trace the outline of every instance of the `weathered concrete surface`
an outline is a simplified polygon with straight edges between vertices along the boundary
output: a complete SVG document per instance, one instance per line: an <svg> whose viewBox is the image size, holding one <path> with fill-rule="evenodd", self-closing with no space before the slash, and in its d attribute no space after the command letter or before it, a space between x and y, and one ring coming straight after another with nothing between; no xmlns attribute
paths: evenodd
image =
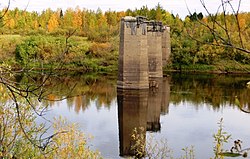
<svg viewBox="0 0 250 159"><path fill-rule="evenodd" d="M162 25L162 22L154 21L147 21L142 17L125 17L121 19L120 36L119 61L118 76L117 87L124 89L149 89L149 78L153 77L154 78L163 77L163 73L162 69L163 65L167 63L170 53L170 29Z"/></svg>
<svg viewBox="0 0 250 159"><path fill-rule="evenodd" d="M171 46L170 31L170 27L166 27L165 31L162 34L162 65L165 66L169 60L171 52Z"/></svg>
<svg viewBox="0 0 250 159"><path fill-rule="evenodd" d="M120 39L119 57L118 80L117 86L118 88L129 89L145 89L149 88L148 77L148 48L147 37L144 30L141 25L138 29L135 22L128 22L122 18L121 22Z"/></svg>
<svg viewBox="0 0 250 159"><path fill-rule="evenodd" d="M148 61L149 73L149 77L163 77L162 62L162 32L148 32L147 36L148 44Z"/></svg>

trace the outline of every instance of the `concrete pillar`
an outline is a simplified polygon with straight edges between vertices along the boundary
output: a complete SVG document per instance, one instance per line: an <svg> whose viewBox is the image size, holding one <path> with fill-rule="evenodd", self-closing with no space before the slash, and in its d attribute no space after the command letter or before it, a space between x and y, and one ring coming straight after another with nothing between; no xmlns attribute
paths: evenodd
<svg viewBox="0 0 250 159"><path fill-rule="evenodd" d="M147 44L148 46L147 37L147 25L144 23L137 25L136 18L132 17L126 17L121 20L120 35L119 61L118 76L117 88L130 89L148 89L149 87L148 74L148 49Z"/></svg>
<svg viewBox="0 0 250 159"><path fill-rule="evenodd" d="M135 152L131 150L131 146L133 146L133 142L131 138L132 131L136 128L138 129L140 127L144 129L145 130L143 135L146 135L147 112L148 98L148 90L124 90L118 89L117 95L118 103L118 110L119 132L120 152L120 156L124 156L135 155ZM141 142L146 144L146 140Z"/></svg>
<svg viewBox="0 0 250 159"><path fill-rule="evenodd" d="M162 35L162 63L164 67L167 63L170 57L171 49L170 33L170 27L166 27L166 28Z"/></svg>
<svg viewBox="0 0 250 159"><path fill-rule="evenodd" d="M162 82L163 78L150 78L149 81L150 81L150 85L152 85L149 90L148 103L147 120L147 131L155 132L160 131L161 127L160 120L161 111L162 95Z"/></svg>
<svg viewBox="0 0 250 159"><path fill-rule="evenodd" d="M148 32L147 36L148 40L148 59L149 75L150 79L152 77L163 77L162 64L162 32Z"/></svg>

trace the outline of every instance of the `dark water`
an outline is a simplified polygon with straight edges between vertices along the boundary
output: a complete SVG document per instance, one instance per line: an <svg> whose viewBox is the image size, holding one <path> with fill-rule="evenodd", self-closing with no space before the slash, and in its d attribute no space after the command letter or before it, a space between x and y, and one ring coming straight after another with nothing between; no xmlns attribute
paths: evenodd
<svg viewBox="0 0 250 159"><path fill-rule="evenodd" d="M235 99L236 95L245 111L250 111L250 89L246 88L246 83L250 80L250 76L242 75L198 75L174 74L160 79L155 79L160 87L151 89L147 91L119 90L116 89L116 78L89 76L85 75L79 76L63 76L52 79L48 85L52 89L49 98L54 99L69 96L73 97L57 102L49 102L51 110L47 115L48 117L61 116L65 117L71 122L78 123L82 131L95 137L91 141L90 148L99 150L104 158L118 158L127 154L130 141L130 134L134 127L142 127L146 129L147 140L151 135L157 140L166 139L167 145L171 151L170 155L176 158L184 155L182 148L194 146L195 156L197 159L214 157L213 148L215 146L213 136L218 130L218 121L223 118L225 131L232 135L228 144L225 144L224 149L230 149L233 145L234 139L240 139L243 141L242 146L244 149L250 147L250 114L244 112L235 105ZM69 95L68 93L74 85L74 89Z"/></svg>

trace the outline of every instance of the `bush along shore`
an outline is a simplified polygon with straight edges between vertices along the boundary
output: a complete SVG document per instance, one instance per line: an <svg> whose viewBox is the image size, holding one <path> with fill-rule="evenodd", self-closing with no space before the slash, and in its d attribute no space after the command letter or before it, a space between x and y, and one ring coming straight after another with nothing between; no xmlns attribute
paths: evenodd
<svg viewBox="0 0 250 159"><path fill-rule="evenodd" d="M150 20L162 21L163 23L171 28L171 56L168 63L164 68L164 72L172 71L185 72L236 73L250 73L250 55L248 51L250 48L248 41L250 41L250 13L246 12L241 12L237 14L238 19L235 19L235 15L219 13L214 17L210 15L206 16L196 12L183 18L172 14L165 10L159 3L158 5L151 9L146 6L133 10L119 11L110 11L103 12L99 9L94 11L79 8L63 10L59 9L55 11L48 9L39 14L36 12L30 12L16 8L7 12L4 17L0 19L0 64L6 64L15 69L23 68L28 69L48 70L48 69L69 71L92 72L117 73L119 48L119 31L120 19L125 16L145 16ZM230 29L223 29L225 22ZM5 14L5 9L0 11L0 15ZM213 32L207 26L213 26ZM202 23L207 25L200 25ZM217 36L214 36L215 32Z"/></svg>
<svg viewBox="0 0 250 159"><path fill-rule="evenodd" d="M6 35L0 36L0 41L2 42L2 46L0 50L1 54L0 62L5 63L9 65L14 69L19 69L23 68L25 69L48 70L56 70L84 72L117 72L118 51L117 46L114 42L92 42L88 40L84 37L77 36L73 36L66 40L67 39L63 36L38 35L34 36Z"/></svg>
<svg viewBox="0 0 250 159"><path fill-rule="evenodd" d="M74 36L70 37L66 43L66 36L37 35L35 36L5 35L1 35L0 40L2 45L0 51L0 62L7 64L13 68L11 69L30 69L48 71L54 70L55 71L63 71L86 72L95 72L116 74L118 70L118 57L119 37L113 37L110 42L95 42L89 41L86 37ZM174 57L174 53L172 53L169 63L163 68L164 74L168 74L168 72L175 72L218 73L250 73L250 65L237 62L236 60L231 60L227 59L223 60L218 60L212 64L201 64L197 63L193 64L185 64L171 61Z"/></svg>

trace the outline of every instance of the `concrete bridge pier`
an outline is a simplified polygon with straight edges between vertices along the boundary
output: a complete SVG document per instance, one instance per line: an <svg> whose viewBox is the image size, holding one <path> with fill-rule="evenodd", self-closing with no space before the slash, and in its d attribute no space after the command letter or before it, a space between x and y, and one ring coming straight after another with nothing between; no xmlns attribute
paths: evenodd
<svg viewBox="0 0 250 159"><path fill-rule="evenodd" d="M134 17L126 17L122 19L121 18L120 37L119 59L118 78L117 86L118 88L127 89L145 89L149 88L148 77L149 79L148 72L148 52L147 29L147 25L144 23L138 23L138 19Z"/></svg>
<svg viewBox="0 0 250 159"><path fill-rule="evenodd" d="M171 51L171 47L170 34L170 27L166 27L164 32L162 34L162 65L165 66L169 60Z"/></svg>
<svg viewBox="0 0 250 159"><path fill-rule="evenodd" d="M170 51L170 28L163 25L163 23L159 21L149 21L144 17L134 17L128 16L121 19L120 36L119 58L118 79L117 84L117 88L126 89L147 89L150 87L150 83L149 78L163 78L163 71L162 67L166 64L169 59Z"/></svg>
<svg viewBox="0 0 250 159"><path fill-rule="evenodd" d="M147 36L148 44L148 61L149 77L163 77L162 62L162 32L148 32Z"/></svg>

